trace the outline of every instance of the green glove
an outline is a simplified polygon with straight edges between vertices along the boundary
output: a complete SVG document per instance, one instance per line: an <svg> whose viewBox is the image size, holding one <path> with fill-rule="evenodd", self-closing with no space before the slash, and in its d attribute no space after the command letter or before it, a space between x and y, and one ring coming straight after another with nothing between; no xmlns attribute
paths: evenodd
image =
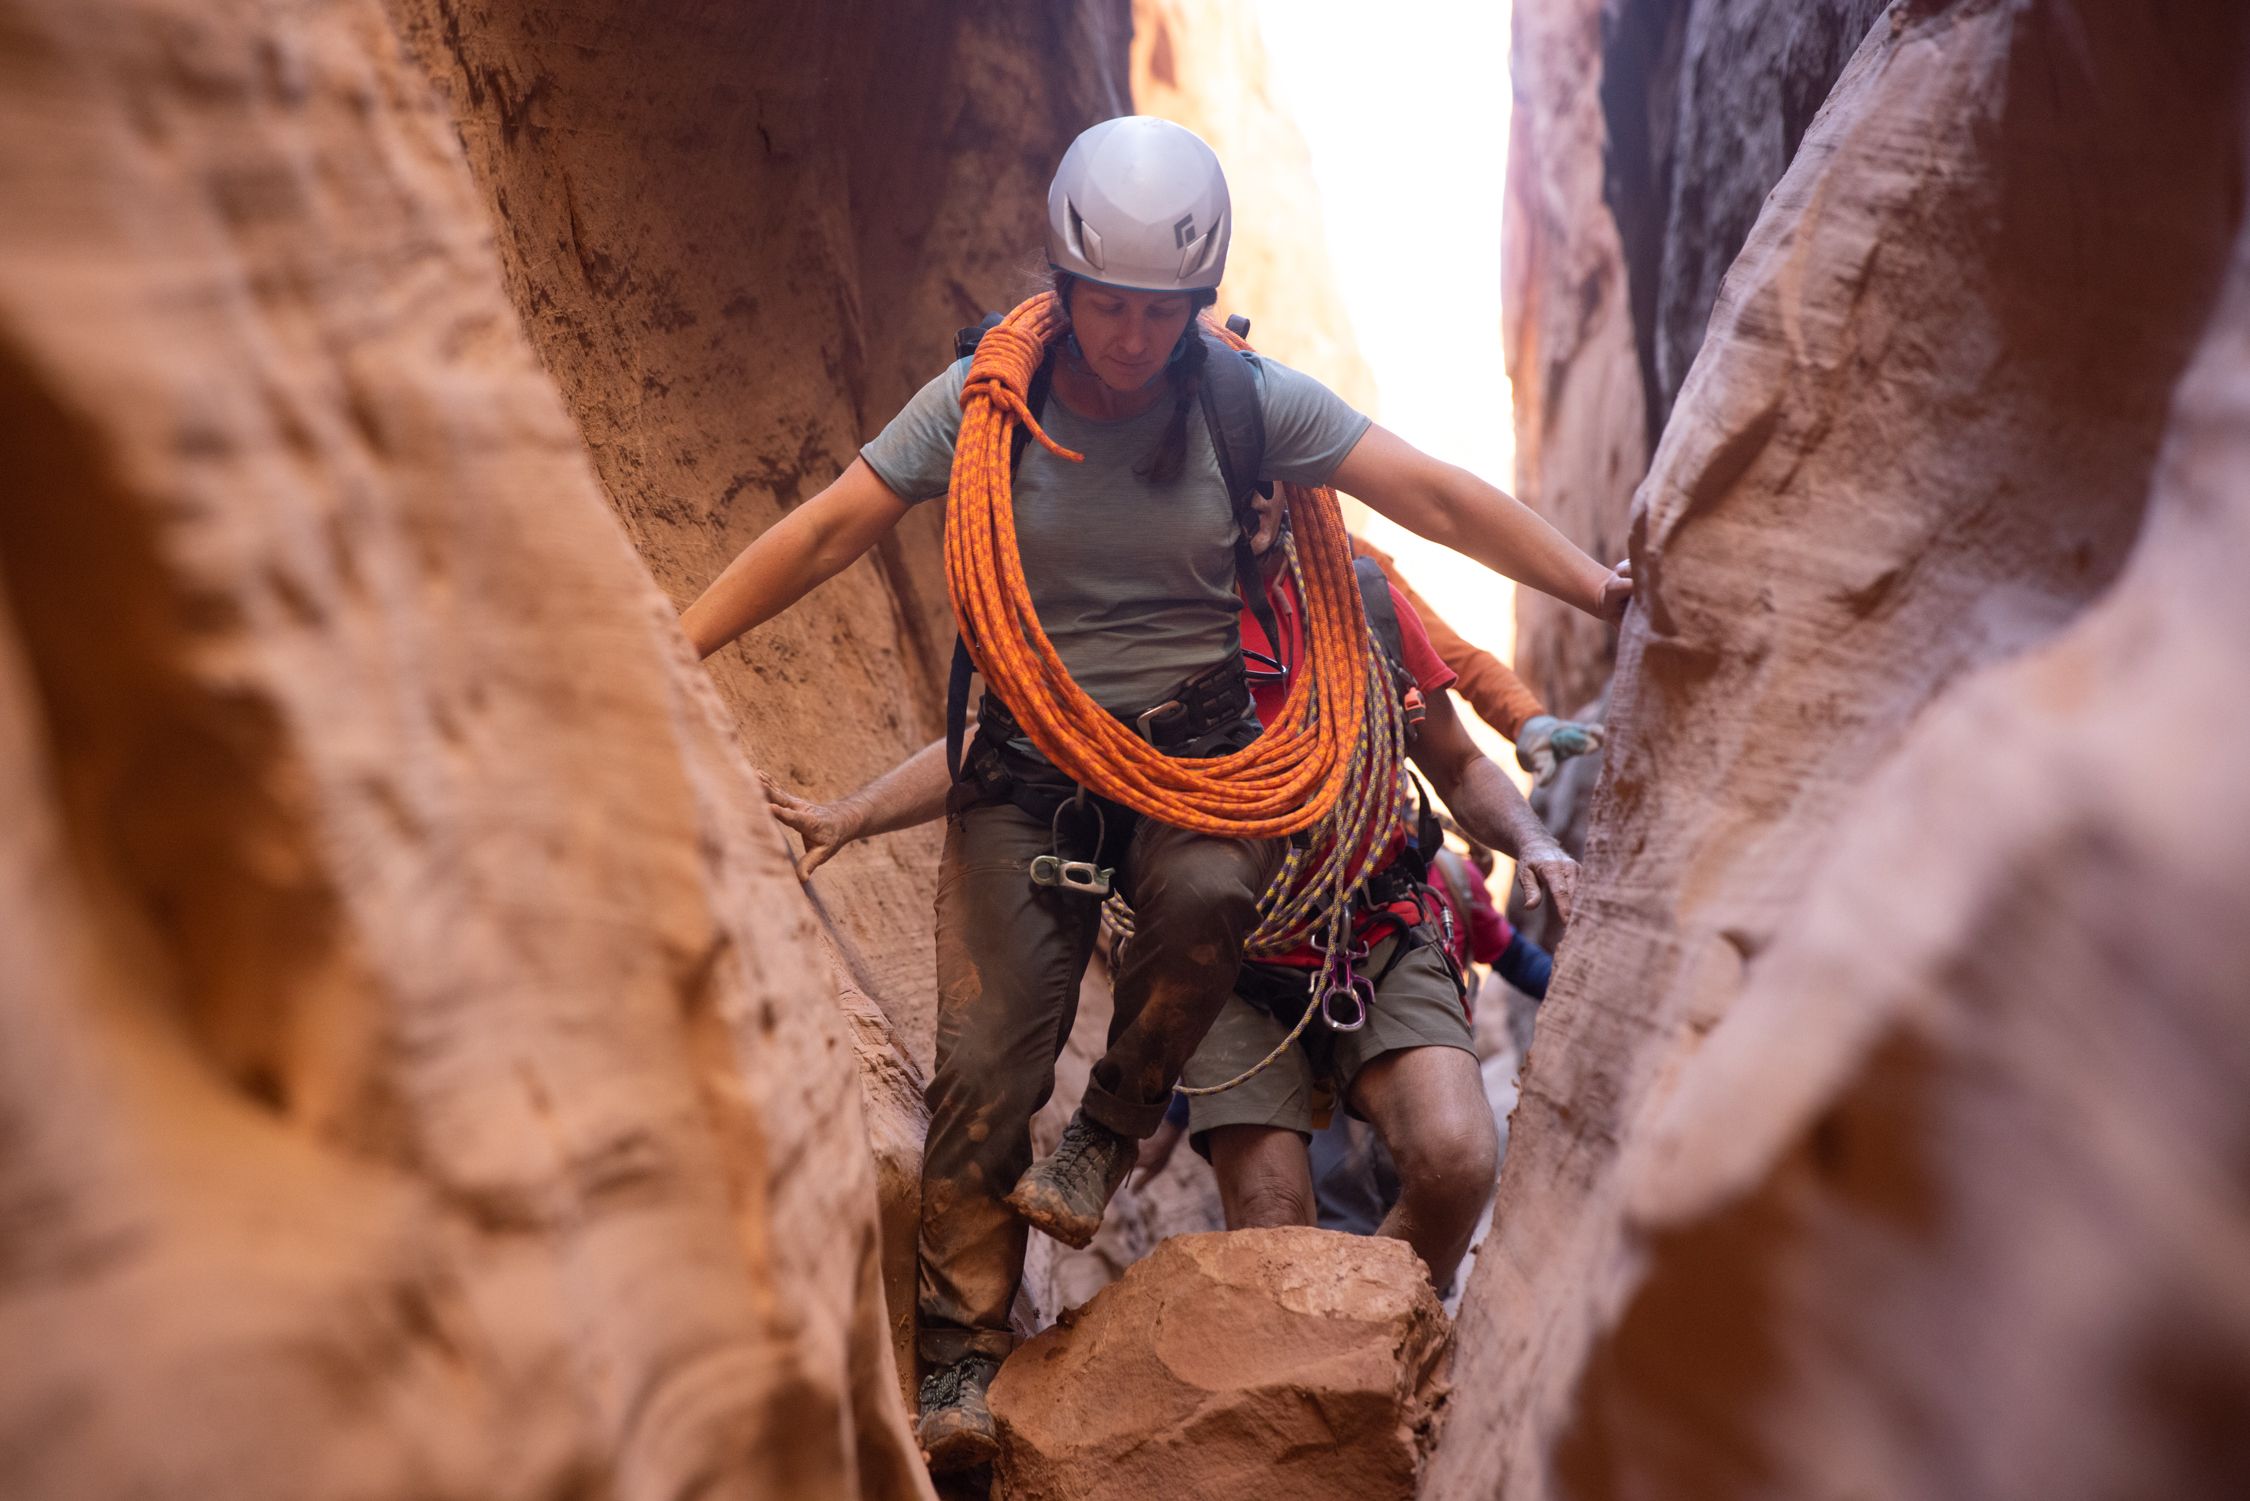
<svg viewBox="0 0 2250 1501"><path fill-rule="evenodd" d="M1516 753L1519 765L1533 774L1535 786L1548 786L1562 762L1601 749L1604 729L1600 725L1560 719L1550 715L1537 715L1525 721L1516 738Z"/></svg>

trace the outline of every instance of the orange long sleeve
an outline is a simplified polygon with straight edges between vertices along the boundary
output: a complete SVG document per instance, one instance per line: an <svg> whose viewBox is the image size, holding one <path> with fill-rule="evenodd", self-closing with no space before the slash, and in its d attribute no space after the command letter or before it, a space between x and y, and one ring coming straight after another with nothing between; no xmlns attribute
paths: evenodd
<svg viewBox="0 0 2250 1501"><path fill-rule="evenodd" d="M1426 602L1400 574L1392 558L1354 534L1350 540L1355 556L1372 559L1418 614L1436 654L1458 676L1453 688L1482 719L1513 743L1525 720L1549 712L1534 693L1502 660L1462 639Z"/></svg>

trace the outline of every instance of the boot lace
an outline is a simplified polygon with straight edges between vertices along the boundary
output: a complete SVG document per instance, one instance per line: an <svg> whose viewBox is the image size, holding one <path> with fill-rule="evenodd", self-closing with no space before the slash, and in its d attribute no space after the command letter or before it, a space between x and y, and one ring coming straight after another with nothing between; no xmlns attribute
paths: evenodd
<svg viewBox="0 0 2250 1501"><path fill-rule="evenodd" d="M977 1388L987 1387L999 1363L989 1358L970 1356L941 1366L925 1375L920 1390L921 1406L925 1411L935 1408L957 1406L964 1400L964 1390L972 1385Z"/></svg>

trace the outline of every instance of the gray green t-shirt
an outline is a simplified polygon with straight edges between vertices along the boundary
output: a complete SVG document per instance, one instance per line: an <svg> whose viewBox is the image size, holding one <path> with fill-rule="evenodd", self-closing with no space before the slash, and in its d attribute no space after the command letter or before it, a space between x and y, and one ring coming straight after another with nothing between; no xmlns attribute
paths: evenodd
<svg viewBox="0 0 2250 1501"><path fill-rule="evenodd" d="M1055 457L1034 441L1027 445L1013 484L1019 552L1040 622L1078 685L1107 710L1128 715L1159 703L1184 680L1234 655L1239 646L1234 544L1238 529L1201 411L1190 411L1187 461L1177 482L1157 486L1135 472L1153 452L1173 411L1169 398L1133 417L1107 423L1081 416L1050 395L1041 423L1058 444L1086 455L1082 465ZM1250 358L1267 429L1263 478L1305 485L1325 485L1371 422L1315 380L1270 360ZM932 379L860 453L879 478L903 499L919 503L948 491L967 359Z"/></svg>

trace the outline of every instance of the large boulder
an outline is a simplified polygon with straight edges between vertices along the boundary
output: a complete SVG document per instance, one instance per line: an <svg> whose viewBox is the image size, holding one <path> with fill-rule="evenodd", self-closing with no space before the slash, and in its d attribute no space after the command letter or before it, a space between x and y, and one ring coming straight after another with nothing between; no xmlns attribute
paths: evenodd
<svg viewBox="0 0 2250 1501"><path fill-rule="evenodd" d="M1288 1497L1297 1501L1403 1501L1414 1494L1421 1457L1444 1389L1440 1374L1449 1328L1419 1260L1403 1242L1289 1228L1182 1236L1167 1241L1081 1310L1017 1351L992 1387L992 1405L1002 1433L1001 1492L1013 1501L1235 1501L1244 1497Z"/></svg>

